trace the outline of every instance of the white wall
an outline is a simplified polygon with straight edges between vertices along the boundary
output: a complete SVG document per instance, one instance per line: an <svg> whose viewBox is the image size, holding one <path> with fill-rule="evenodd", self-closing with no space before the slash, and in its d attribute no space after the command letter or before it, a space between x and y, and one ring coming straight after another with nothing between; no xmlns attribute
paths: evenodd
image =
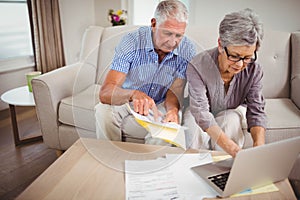
<svg viewBox="0 0 300 200"><path fill-rule="evenodd" d="M84 32L87 27L93 25L97 25L105 27L110 26L107 15L110 8L116 10L121 9L121 0L83 0L59 0L60 11L63 39L66 64L71 64L78 61L80 52L81 42L82 37Z"/></svg>
<svg viewBox="0 0 300 200"><path fill-rule="evenodd" d="M108 13L109 9L113 9L114 11L122 9L124 9L124 6L126 6L126 5L122 5L121 0L108 0L110 1L104 0L94 0L95 2L94 7L96 20L95 18L95 24L105 27L111 26L111 24L109 20L108 19Z"/></svg>
<svg viewBox="0 0 300 200"><path fill-rule="evenodd" d="M127 2L127 7L128 13L130 13L128 20L128 24L130 25L134 24L135 25L150 25L151 23L151 19L154 15L154 10L155 12L156 7L161 0L129 0L125 1L121 1L123 2ZM189 0L179 0L182 2L189 8Z"/></svg>
<svg viewBox="0 0 300 200"><path fill-rule="evenodd" d="M129 3L130 1L129 7L130 5L130 10L128 10L130 14L130 24L141 25L150 25L151 23L151 18L153 18L154 12L156 7L159 2L159 0L150 0L152 1L146 0L130 0Z"/></svg>
<svg viewBox="0 0 300 200"><path fill-rule="evenodd" d="M265 28L277 30L292 31L300 30L300 0L225 0L190 0L190 25L197 25L205 27L209 26L218 28L220 22L223 18L225 14L236 11L246 8L252 8L257 12L264 24Z"/></svg>
<svg viewBox="0 0 300 200"><path fill-rule="evenodd" d="M219 23L226 14L233 11L237 11L248 7L254 9L260 16L266 28L289 31L300 30L300 0L225 0L183 0L189 6L190 14L190 25L196 25L204 27L213 27L218 28ZM150 15L150 9L152 13L152 7L145 6L145 3L141 3L143 7L138 13L133 6L133 2L148 2L150 6L155 1L151 0L84 0L60 0L60 4L62 23L64 46L67 64L73 63L77 61L81 44L81 39L85 28L89 25L97 25L105 27L111 26L107 18L108 10L111 8L115 10L122 9L128 9L128 20L129 24L140 24L139 16L133 16L131 14ZM143 9L149 10L146 12L142 12Z"/></svg>
<svg viewBox="0 0 300 200"><path fill-rule="evenodd" d="M215 0L184 0L184 2L188 2L190 10L190 25L196 25L204 27L209 27L207 26L218 28L219 23L225 14L248 7L254 9L260 16L266 28L288 31L293 31L300 30L300 0ZM81 45L81 41L84 30L90 25L111 26L107 19L108 9L128 9L130 12L129 1L142 1L140 0L70 0L59 0L61 15L61 19L64 48L66 60L66 64L77 62ZM28 68L26 69L1 73L0 74L0 95L5 91L12 88L26 84L25 75L26 72L35 70L32 68ZM7 108L6 104L0 101L0 110ZM128 12L128 16L130 19L132 13ZM143 0L146 1L153 1L151 0Z"/></svg>
<svg viewBox="0 0 300 200"><path fill-rule="evenodd" d="M61 23L63 40L66 63L70 64L78 61L79 56L79 52L81 45L81 39L85 29L90 25L94 25L96 20L95 15L95 4L94 0L59 0Z"/></svg>

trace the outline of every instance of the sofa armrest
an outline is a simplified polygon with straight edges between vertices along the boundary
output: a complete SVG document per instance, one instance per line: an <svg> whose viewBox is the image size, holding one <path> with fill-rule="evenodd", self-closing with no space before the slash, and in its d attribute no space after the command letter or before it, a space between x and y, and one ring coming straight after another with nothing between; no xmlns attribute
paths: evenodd
<svg viewBox="0 0 300 200"><path fill-rule="evenodd" d="M37 114L42 132L44 142L51 148L57 149L61 149L59 141L59 132L58 128L60 124L58 120L58 110L59 104L62 99L77 93L81 91L94 83L96 79L94 79L96 71L95 67L88 64L80 63L76 63L52 71L44 74L32 80L33 93L35 101Z"/></svg>
<svg viewBox="0 0 300 200"><path fill-rule="evenodd" d="M294 103L295 103L299 110L300 108L300 86L299 88L300 82L300 74L298 75L293 77L291 81L291 98Z"/></svg>
<svg viewBox="0 0 300 200"><path fill-rule="evenodd" d="M300 80L300 55L299 57L300 51L300 32L295 32L291 34L291 67L291 98L292 100L296 105L300 110L300 86L299 88Z"/></svg>

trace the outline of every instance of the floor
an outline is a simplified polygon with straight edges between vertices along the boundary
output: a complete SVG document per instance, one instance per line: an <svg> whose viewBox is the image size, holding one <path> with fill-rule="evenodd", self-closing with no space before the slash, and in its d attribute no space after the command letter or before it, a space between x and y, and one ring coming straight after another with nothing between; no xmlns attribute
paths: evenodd
<svg viewBox="0 0 300 200"><path fill-rule="evenodd" d="M55 150L49 148L41 141L19 146L16 147L14 144L9 111L7 108L6 110L0 111L0 187L0 200L7 200L14 199L48 167L57 159ZM17 107L17 116L20 134L26 137L31 136L31 134L41 134L40 131L34 107ZM300 180L291 180L291 184L299 200L300 200Z"/></svg>
<svg viewBox="0 0 300 200"><path fill-rule="evenodd" d="M57 159L55 150L49 148L41 141L19 146L15 147L14 142L9 110L7 109L0 112L0 187L0 200L7 200L14 199L32 182L49 166ZM30 134L41 134L36 116L34 107L17 107L17 117L20 134L26 137L30 137Z"/></svg>

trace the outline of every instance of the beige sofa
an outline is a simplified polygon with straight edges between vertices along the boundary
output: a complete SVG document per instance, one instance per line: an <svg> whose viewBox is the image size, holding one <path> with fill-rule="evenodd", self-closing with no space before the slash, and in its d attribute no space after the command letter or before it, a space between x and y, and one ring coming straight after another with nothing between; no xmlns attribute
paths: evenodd
<svg viewBox="0 0 300 200"><path fill-rule="evenodd" d="M44 142L51 148L59 150L65 150L69 147L80 137L96 137L95 128L94 106L99 102L98 97L99 88L104 79L107 72L114 53L114 49L120 39L124 34L137 28L136 26L124 26L104 28L103 27L91 26L85 31L82 42L79 62L72 64L42 75L32 81L37 113L42 131ZM274 31L266 30L264 40L261 48L258 54L258 61L263 65L264 71L264 88L263 92L266 99L266 110L268 118L268 126L266 136L266 141L271 142L300 135L300 56L300 32L295 33ZM217 44L217 28L214 30L191 26L186 30L186 35L195 42L199 51L216 46ZM126 141L135 141L142 142L142 140L131 138L125 138Z"/></svg>

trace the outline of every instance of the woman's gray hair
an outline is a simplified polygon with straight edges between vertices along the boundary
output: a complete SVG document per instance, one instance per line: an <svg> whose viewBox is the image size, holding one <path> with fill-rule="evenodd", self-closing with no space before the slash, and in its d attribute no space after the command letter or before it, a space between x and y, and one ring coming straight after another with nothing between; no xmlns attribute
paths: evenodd
<svg viewBox="0 0 300 200"><path fill-rule="evenodd" d="M160 2L156 8L154 15L157 24L160 24L166 21L167 19L172 18L176 19L179 22L183 22L188 23L188 11L185 5L181 2L177 0L166 0L161 2Z"/></svg>
<svg viewBox="0 0 300 200"><path fill-rule="evenodd" d="M219 29L219 33L220 41L223 48L229 45L238 46L242 46L247 45L247 46L256 44L256 49L260 48L264 33L263 29L263 25L258 16L253 10L248 8L238 12L234 12L226 15L220 24Z"/></svg>

